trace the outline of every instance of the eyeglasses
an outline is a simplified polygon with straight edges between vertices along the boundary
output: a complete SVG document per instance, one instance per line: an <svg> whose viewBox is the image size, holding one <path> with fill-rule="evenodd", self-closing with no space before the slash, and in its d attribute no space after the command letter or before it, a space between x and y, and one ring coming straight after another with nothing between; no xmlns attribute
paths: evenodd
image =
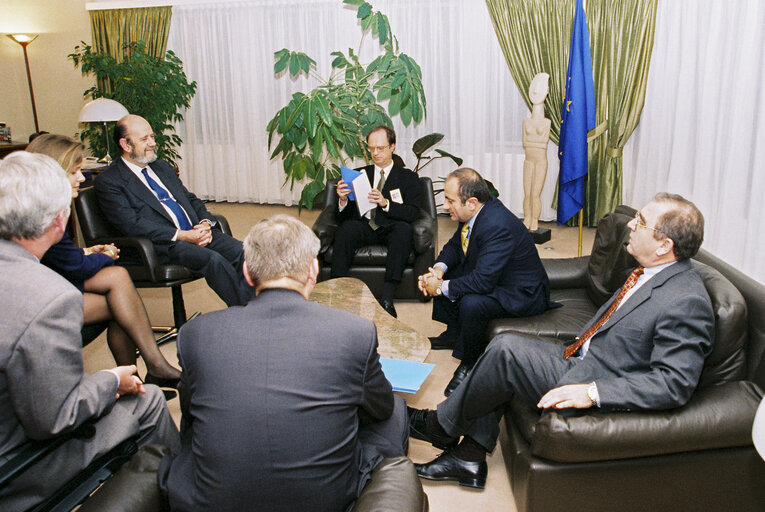
<svg viewBox="0 0 765 512"><path fill-rule="evenodd" d="M653 231L658 232L666 236L668 235L659 229L653 227L647 226L643 220L642 215L640 211L637 211L634 217L635 225L635 229L642 228L648 229Z"/></svg>
<svg viewBox="0 0 765 512"><path fill-rule="evenodd" d="M390 144L383 146L367 146L371 153L380 152L387 150L390 146Z"/></svg>

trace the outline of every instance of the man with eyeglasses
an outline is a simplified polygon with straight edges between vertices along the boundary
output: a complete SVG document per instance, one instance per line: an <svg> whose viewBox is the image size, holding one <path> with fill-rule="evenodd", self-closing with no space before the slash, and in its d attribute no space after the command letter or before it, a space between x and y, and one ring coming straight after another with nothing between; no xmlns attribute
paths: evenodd
<svg viewBox="0 0 765 512"><path fill-rule="evenodd" d="M630 232L627 250L639 264L619 291L601 307L575 340L565 346L536 336L504 334L494 338L463 383L434 411L410 409L410 435L446 449L439 457L426 464L416 464L417 473L424 478L456 481L469 487L484 488L487 473L486 454L494 449L505 404L515 395L528 405L547 410L600 408L604 410L661 410L683 406L697 386L704 362L713 347L714 317L711 302L701 277L689 260L698 250L703 240L704 218L694 204L679 195L660 193L628 223Z"/></svg>
<svg viewBox="0 0 765 512"><path fill-rule="evenodd" d="M349 200L348 196L352 189L342 179L337 183L338 205L338 228L334 238L331 274L332 278L347 276L357 248L366 245L378 244L387 246L386 269L382 293L378 300L383 308L393 316L397 316L393 301L395 291L401 280L413 242L412 222L419 218L421 202L421 188L419 180L415 173L394 163L393 159L396 143L396 133L386 126L377 126L370 131L367 137L367 145L374 163L359 169L366 172L372 188L367 198L378 206L361 217L354 201Z"/></svg>

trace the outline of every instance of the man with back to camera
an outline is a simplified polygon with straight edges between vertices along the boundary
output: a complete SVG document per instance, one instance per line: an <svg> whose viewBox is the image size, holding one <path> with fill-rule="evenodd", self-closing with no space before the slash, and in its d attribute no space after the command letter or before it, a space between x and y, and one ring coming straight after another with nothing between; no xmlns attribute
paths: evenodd
<svg viewBox="0 0 765 512"><path fill-rule="evenodd" d="M619 291L605 303L573 342L566 346L528 335L503 334L494 338L472 372L447 400L438 405L437 411L410 410L410 435L447 449L431 463L415 465L420 476L437 480L455 480L466 486L483 488L487 474L486 454L494 449L504 406L513 395L530 405L543 409L632 409L659 410L680 407L688 401L697 386L704 362L713 347L714 317L711 302L701 277L689 260L698 250L703 240L704 218L694 204L679 195L660 193L628 223L630 234L627 250L639 264Z"/></svg>
<svg viewBox="0 0 765 512"><path fill-rule="evenodd" d="M413 229L411 224L420 217L421 195L421 185L415 173L393 163L393 155L396 145L396 133L385 125L372 128L367 137L367 142L374 164L358 169L366 172L372 187L368 199L378 205L361 217L354 201L349 200L350 186L341 179L337 185L339 226L334 238L331 274L333 278L347 276L357 248L365 245L376 244L387 245L386 271L382 294L378 299L382 307L393 316L397 316L393 301L395 290L401 280L413 243Z"/></svg>
<svg viewBox="0 0 765 512"><path fill-rule="evenodd" d="M83 319L83 297L81 292L60 275L38 262L48 248L61 239L69 216L72 189L64 171L51 157L17 151L0 162L0 286L3 291L0 298L0 459L11 458L27 440L49 439L68 432L89 421L95 422L95 434L91 439L71 439L0 489L0 510L26 510L46 498L95 459L128 438L139 435L139 444L159 443L174 451L179 448L178 432L167 409L162 392L155 386L142 384L132 364L90 374L83 373L81 330Z"/></svg>
<svg viewBox="0 0 765 512"><path fill-rule="evenodd" d="M409 433L404 399L394 395L380 365L375 324L360 317L307 300L318 278L319 240L305 224L289 216L278 215L256 223L244 241L246 263L243 269L246 281L256 288L256 297L243 308L231 308L203 315L185 324L178 335L178 359L183 370L181 382L182 426L182 451L176 458L165 457L160 468L160 485L168 497L172 511L231 511L250 510L322 512L348 510L369 479L372 471L383 458L407 454Z"/></svg>
<svg viewBox="0 0 765 512"><path fill-rule="evenodd" d="M487 324L492 318L528 316L539 314L550 307L548 278L530 234L521 221L498 200L491 196L485 180L473 169L463 168L454 171L447 177L444 190L444 207L453 219L460 223L454 234L444 247L429 272L419 278L418 285L423 294L433 296L433 320L447 324L447 329L439 336L431 339L432 349L453 348L453 356L461 361L444 393L447 397L465 378L486 347L484 336Z"/></svg>
<svg viewBox="0 0 765 512"><path fill-rule="evenodd" d="M215 219L198 198L184 187L169 163L156 159L156 144L152 128L144 118L134 115L127 115L118 121L115 127L114 138L121 151L121 156L96 178L94 185L99 204L106 218L121 233L128 236L143 236L151 240L162 263L179 264L189 268L195 276L204 277L209 285L228 306L246 304L253 292L245 282L240 271L243 260L243 252L241 242L222 232Z"/></svg>

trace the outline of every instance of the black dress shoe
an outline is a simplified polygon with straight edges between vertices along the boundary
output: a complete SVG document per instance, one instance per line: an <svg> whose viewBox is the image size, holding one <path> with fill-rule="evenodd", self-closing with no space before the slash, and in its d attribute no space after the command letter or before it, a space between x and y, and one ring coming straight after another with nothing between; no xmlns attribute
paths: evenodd
<svg viewBox="0 0 765 512"><path fill-rule="evenodd" d="M478 462L463 461L454 455L451 450L447 450L431 462L426 464L415 464L415 468L418 475L424 478L435 480L456 480L461 485L474 488L484 489L487 475L487 464L485 460Z"/></svg>
<svg viewBox="0 0 765 512"><path fill-rule="evenodd" d="M431 349L434 350L453 349L457 339L447 334L447 331L445 331L436 337L429 337L431 344Z"/></svg>
<svg viewBox="0 0 765 512"><path fill-rule="evenodd" d="M379 302L383 309L389 314L395 318L397 318L397 313L395 309L394 305L392 301L385 299L383 299L379 301Z"/></svg>
<svg viewBox="0 0 765 512"><path fill-rule="evenodd" d="M467 376L472 368L472 365L469 365L463 362L457 368L454 373L452 378L445 389L444 394L447 397L456 389Z"/></svg>
<svg viewBox="0 0 765 512"><path fill-rule="evenodd" d="M443 436L433 433L429 433L426 425L427 409L415 409L407 406L407 414L409 418L409 435L413 438L423 440L430 443L435 447L444 450L456 443L457 438L451 438L447 436Z"/></svg>

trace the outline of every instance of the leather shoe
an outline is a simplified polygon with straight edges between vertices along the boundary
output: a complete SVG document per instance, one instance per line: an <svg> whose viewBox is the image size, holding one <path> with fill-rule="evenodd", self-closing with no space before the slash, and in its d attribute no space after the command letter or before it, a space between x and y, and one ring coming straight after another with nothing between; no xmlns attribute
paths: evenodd
<svg viewBox="0 0 765 512"><path fill-rule="evenodd" d="M447 450L435 459L427 464L415 464L415 468L418 475L424 478L434 480L456 480L460 485L475 488L484 489L488 470L486 461L484 460L477 462L464 461L455 456L451 450Z"/></svg>
<svg viewBox="0 0 765 512"><path fill-rule="evenodd" d="M165 399L170 400L177 396L177 392L176 390L180 381L180 378L161 378L147 373L144 379L144 383L155 385L162 389Z"/></svg>
<svg viewBox="0 0 765 512"><path fill-rule="evenodd" d="M439 435L436 433L429 433L426 424L426 418L429 411L426 409L415 409L407 406L407 413L409 420L409 435L413 438L423 440L430 443L435 447L444 450L456 443L457 439Z"/></svg>
<svg viewBox="0 0 765 512"><path fill-rule="evenodd" d="M431 350L453 349L456 339L449 335L447 335L447 331L445 331L436 337L429 337L431 344Z"/></svg>
<svg viewBox="0 0 765 512"><path fill-rule="evenodd" d="M444 394L447 398L454 391L467 376L472 368L472 365L469 365L463 362L457 368L454 373L452 378L445 389Z"/></svg>
<svg viewBox="0 0 765 512"><path fill-rule="evenodd" d="M392 301L385 299L383 299L379 301L379 302L383 309L389 314L395 318L397 318L397 313L395 309L394 305Z"/></svg>

